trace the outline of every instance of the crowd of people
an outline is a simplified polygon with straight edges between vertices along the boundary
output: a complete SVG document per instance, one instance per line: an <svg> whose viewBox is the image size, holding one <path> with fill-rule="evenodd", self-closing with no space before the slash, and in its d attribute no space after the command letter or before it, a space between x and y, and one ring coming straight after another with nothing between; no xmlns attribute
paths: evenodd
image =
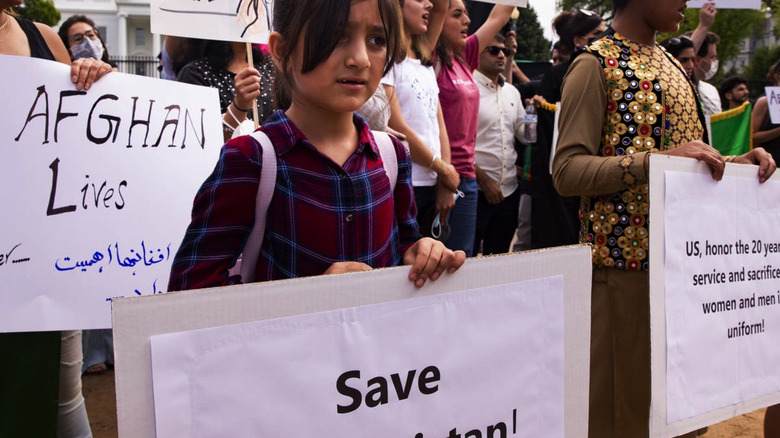
<svg viewBox="0 0 780 438"><path fill-rule="evenodd" d="M780 146L780 127L769 120L766 96L756 100L753 112L753 149L740 156L723 156L709 144L705 116L742 106L749 98L746 79L735 77L724 80L719 90L707 82L718 71L717 36L710 31L717 12L713 2L703 5L697 30L656 43L657 32L677 34L687 0L613 0L615 14L611 24L587 9L560 12L552 24L559 39L552 51L553 67L531 84L513 62L519 43L509 22L514 6L496 5L474 33L468 35L470 20L464 0L275 0L270 42L248 49L246 44L168 36L161 57L166 78L218 89L225 143L214 170L194 197L191 222L172 265L168 290L181 290L410 265L409 279L417 288L459 269L469 257L510 252L514 238L526 249L581 243L591 244L593 263L589 437L648 437L650 387L648 170L650 153L692 157L708 164L716 181L722 177L726 162L758 165L758 181L771 178ZM0 436L91 437L80 385L81 372L102 372L110 362L110 332L83 333L76 332L0 333L0 347L11 355L0 371ZM37 57L70 64L74 86L84 90L112 70L107 49L93 21L85 16L70 17L57 32L14 16L9 9L22 0L0 0L0 54ZM767 437L777 433L778 409L772 406L767 413ZM780 84L780 61L772 67L767 79ZM532 169L530 196L521 180ZM267 205L258 206L259 194L268 194ZM235 270L241 258L253 264Z"/></svg>

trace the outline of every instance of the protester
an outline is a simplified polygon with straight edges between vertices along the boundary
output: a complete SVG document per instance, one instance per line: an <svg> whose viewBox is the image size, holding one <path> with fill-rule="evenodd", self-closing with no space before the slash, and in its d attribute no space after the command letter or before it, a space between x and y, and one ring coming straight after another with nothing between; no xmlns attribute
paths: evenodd
<svg viewBox="0 0 780 438"><path fill-rule="evenodd" d="M694 59L694 73L693 77L699 94L705 115L711 115L722 111L722 105L720 99L720 95L717 88L705 81L709 80L717 74L719 65L717 55L717 46L720 42L720 38L712 32L708 32L701 46L698 50Z"/></svg>
<svg viewBox="0 0 780 438"><path fill-rule="evenodd" d="M748 80L739 76L733 76L723 80L720 88L720 92L726 104L724 110L727 110L737 108L743 105L749 98Z"/></svg>
<svg viewBox="0 0 780 438"><path fill-rule="evenodd" d="M191 47L181 48L182 52L194 55L201 51L202 55L189 62L178 72L177 80L181 82L210 87L218 89L224 130L223 134L226 140L231 138L241 123L248 119L254 121L253 102L257 101L260 122L266 119L273 113L274 105L271 87L274 75L274 69L271 59L254 46L252 50L254 66L248 66L247 44L242 42L210 41L187 39L184 43Z"/></svg>
<svg viewBox="0 0 780 438"><path fill-rule="evenodd" d="M554 43L552 48L552 52L551 61L553 66L554 66L568 62L572 54L564 51L561 46L560 40Z"/></svg>
<svg viewBox="0 0 780 438"><path fill-rule="evenodd" d="M449 220L451 233L446 243L448 248L462 250L470 257L473 252L473 248L477 208L477 186L474 165L474 151L476 136L479 101L479 91L472 77L472 71L477 68L479 55L508 20L515 7L504 5L495 5L485 22L471 37L466 34L470 22L463 0L451 0L442 31L437 46L434 60L441 105L451 150L452 162L460 176L459 192L463 194L450 212Z"/></svg>
<svg viewBox="0 0 780 438"><path fill-rule="evenodd" d="M454 203L453 195L457 189L460 179L456 170L450 163L450 147L438 98L439 91L432 65L432 49L437 43L442 27L449 0L437 0L435 4L428 0L400 0L406 45L406 58L392 69L382 80L383 87L390 99L390 115L389 126L405 135L412 160L412 181L418 214L417 218L423 235L444 240L440 230L446 229L447 216ZM440 218L440 227L432 231L433 219L437 213Z"/></svg>
<svg viewBox="0 0 780 438"><path fill-rule="evenodd" d="M541 107L538 111L537 141L533 146L531 158L531 191L532 195L531 218L531 248L540 248L574 244L578 242L579 222L579 197L562 197L555 188L549 171L553 142L555 112ZM563 53L576 54L590 41L602 33L606 28L602 17L590 11L576 9L559 13L552 22L553 28L560 39L558 43ZM541 100L550 103L560 102L563 79L570 66L569 60L553 68L543 76L538 91Z"/></svg>
<svg viewBox="0 0 780 438"><path fill-rule="evenodd" d="M683 68L687 76L692 80L694 76L695 60L696 55L693 40L689 37L685 35L677 37L671 37L664 40L659 44L669 52L672 56L676 58Z"/></svg>
<svg viewBox="0 0 780 438"><path fill-rule="evenodd" d="M465 253L447 250L442 243L429 238L420 239L416 223L409 156L400 141L392 140L398 160L398 180L391 189L373 135L360 117L353 114L373 93L382 77L403 53L401 27L394 0L340 0L337 5L313 0L277 0L274 5L273 29L268 45L280 73L277 79L277 102L290 102L290 107L274 113L261 128L275 148L278 169L274 192L268 211L264 238L255 271L258 281L365 270L410 263L409 279L418 287L446 272L454 272L465 261ZM191 223L173 263L169 286L170 291L240 283L242 276L229 276L228 271L235 263L254 223L255 205L261 171L262 147L250 136L243 136L226 143L213 174L207 179L196 196Z"/></svg>
<svg viewBox="0 0 780 438"><path fill-rule="evenodd" d="M704 121L693 85L674 59L655 43L657 32L676 33L684 16L686 0L613 0L615 16L611 29L573 60L563 84L560 120L560 135L553 165L553 175L556 186L562 194L582 196L582 241L591 244L593 258L589 436L595 438L622 437L647 438L650 408L649 281L648 175L649 153L656 153L689 157L704 161L711 169L714 180L721 180L726 161L759 165L758 180L764 183L775 171L775 164L768 152L758 148L742 156L724 158L705 142ZM628 58L617 62L625 52Z"/></svg>
<svg viewBox="0 0 780 438"><path fill-rule="evenodd" d="M520 193L515 165L517 157L514 146L514 138L522 138L525 112L520 94L513 86L504 83L501 73L505 71L508 57L512 52L505 46L505 38L499 34L494 37L490 44L479 54L479 67L474 73L474 79L478 86L480 94L477 134L475 149L475 168L477 181L479 188L477 217L474 248L478 249L482 244L482 255L488 255L508 252L518 220Z"/></svg>
<svg viewBox="0 0 780 438"><path fill-rule="evenodd" d="M756 102L752 114L753 140L754 145L762 147L772 154L776 160L780 159L780 124L773 124L769 112L768 101L766 96L762 96ZM769 71L766 76L767 81L773 86L780 86L780 60L770 67Z"/></svg>
<svg viewBox="0 0 780 438"><path fill-rule="evenodd" d="M68 50L72 60L83 58L92 58L101 60L110 64L108 51L102 38L93 20L84 15L73 15L64 21L59 28L58 34L64 45Z"/></svg>
<svg viewBox="0 0 780 438"><path fill-rule="evenodd" d="M89 424L81 424L80 435L63 430L58 430L58 398L72 408L81 410L83 414L82 420L86 419L80 385L80 372L75 373L77 378L72 385L62 385L68 393L60 393L59 376L61 359L70 362L70 357L61 355L62 336L60 332L29 332L25 333L0 333L0 350L5 355L0 367L0 410L4 419L0 422L0 437L51 437L58 433L66 433L70 436L89 436ZM57 34L50 27L25 20L14 16L10 8L21 5L22 0L0 0L0 54L30 57L55 61L71 65L69 76L79 90L89 90L96 80L112 70L104 61L88 58L81 58L72 62L67 50ZM69 351L80 351L79 345Z"/></svg>

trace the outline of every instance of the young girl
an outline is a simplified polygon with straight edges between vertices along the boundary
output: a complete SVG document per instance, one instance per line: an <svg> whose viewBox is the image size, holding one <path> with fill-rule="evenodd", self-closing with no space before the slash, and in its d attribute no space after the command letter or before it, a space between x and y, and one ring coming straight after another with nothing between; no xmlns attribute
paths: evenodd
<svg viewBox="0 0 780 438"><path fill-rule="evenodd" d="M459 176L450 162L450 150L438 97L438 87L432 64L432 51L440 34L449 0L436 0L435 4L429 0L400 0L404 26L406 59L395 67L382 81L390 101L391 112L389 126L405 135L408 143L412 160L412 180L419 216L432 208L446 216L454 204L453 195L459 183ZM423 233L431 231L423 229Z"/></svg>
<svg viewBox="0 0 780 438"><path fill-rule="evenodd" d="M466 33L470 22L463 0L451 0L436 50L437 78L439 89L439 97L450 144L452 163L460 176L459 190L464 194L464 198L457 201L450 214L449 219L451 234L446 243L448 248L464 250L467 256L472 256L476 224L477 198L478 191L474 164L477 121L479 102L479 91L471 73L478 65L479 55L508 20L514 7L505 5L496 5L483 25L472 35L467 38Z"/></svg>
<svg viewBox="0 0 780 438"><path fill-rule="evenodd" d="M267 212L265 235L255 271L258 281L336 273L411 263L409 278L418 288L428 279L435 280L446 270L453 273L466 260L463 252L453 252L431 239L419 239L410 176L410 163L403 145L393 139L398 161L398 182L392 190L373 136L361 118L353 114L371 95L400 52L399 18L392 0L276 0L273 15L274 32L268 43L277 68L277 102L290 104L288 110L275 112L261 128L271 141L276 152L277 170L275 190ZM215 170L201 188L194 202L192 221L173 264L169 290L178 290L241 283L241 276L229 276L228 271L235 262L252 227L263 151L251 136L243 136L226 143Z"/></svg>

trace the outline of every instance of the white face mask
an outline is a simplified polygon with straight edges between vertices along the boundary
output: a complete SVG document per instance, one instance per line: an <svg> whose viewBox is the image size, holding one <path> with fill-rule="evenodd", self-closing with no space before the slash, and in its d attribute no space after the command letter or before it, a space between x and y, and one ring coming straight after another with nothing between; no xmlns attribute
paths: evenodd
<svg viewBox="0 0 780 438"><path fill-rule="evenodd" d="M102 57L104 52L102 42L97 38L93 39L85 38L82 42L77 45L70 48L70 50L74 60L82 58L92 58L100 60Z"/></svg>
<svg viewBox="0 0 780 438"><path fill-rule="evenodd" d="M719 65L719 63L717 59L716 60L712 62L710 68L704 75L704 79L705 81L710 79L716 75L718 71Z"/></svg>

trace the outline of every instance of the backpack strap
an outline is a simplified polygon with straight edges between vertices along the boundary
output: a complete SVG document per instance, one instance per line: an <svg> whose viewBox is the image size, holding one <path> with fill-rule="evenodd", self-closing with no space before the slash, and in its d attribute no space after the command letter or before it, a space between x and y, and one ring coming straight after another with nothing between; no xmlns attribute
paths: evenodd
<svg viewBox="0 0 780 438"><path fill-rule="evenodd" d="M394 191L397 182L398 170L398 160L394 145L388 133L381 131L371 131L374 137L387 175L391 185L391 191Z"/></svg>
<svg viewBox="0 0 780 438"><path fill-rule="evenodd" d="M231 273L239 272L243 283L249 283L255 281L255 271L261 247L263 243L268 209L275 190L277 169L276 153L272 143L266 134L260 130L256 130L250 135L260 144L262 151L262 164L260 180L255 205L255 217L253 226L243 247L242 254Z"/></svg>

